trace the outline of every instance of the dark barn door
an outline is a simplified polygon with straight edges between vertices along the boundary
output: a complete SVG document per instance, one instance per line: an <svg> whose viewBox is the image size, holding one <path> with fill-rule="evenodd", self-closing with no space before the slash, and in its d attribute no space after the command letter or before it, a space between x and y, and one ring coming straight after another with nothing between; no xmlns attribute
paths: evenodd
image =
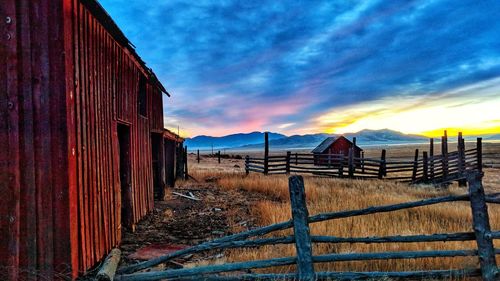
<svg viewBox="0 0 500 281"><path fill-rule="evenodd" d="M171 187L173 187L175 183L175 164L176 144L174 141L165 139L165 145L164 143L165 151L165 162L166 180L166 184Z"/></svg>
<svg viewBox="0 0 500 281"><path fill-rule="evenodd" d="M164 194L164 174L163 151L163 138L161 134L153 133L151 134L152 156L153 177L154 195L156 200L163 200Z"/></svg>
<svg viewBox="0 0 500 281"><path fill-rule="evenodd" d="M122 227L130 227L132 222L131 187L131 162L130 139L130 128L126 125L119 124L117 129L118 133L119 147L119 161L121 193L121 221Z"/></svg>

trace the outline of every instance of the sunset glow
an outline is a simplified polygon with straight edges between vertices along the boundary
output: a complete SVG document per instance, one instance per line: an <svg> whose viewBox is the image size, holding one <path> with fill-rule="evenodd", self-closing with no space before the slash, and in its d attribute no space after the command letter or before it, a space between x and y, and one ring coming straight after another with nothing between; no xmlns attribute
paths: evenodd
<svg viewBox="0 0 500 281"><path fill-rule="evenodd" d="M429 96L409 97L400 97L396 96L379 100L336 109L326 114L322 115L316 119L319 125L319 130L331 133L340 133L355 132L365 129L381 129L388 128L406 133L417 134L423 134L427 136L441 136L445 128L453 135L461 131L465 134L488 134L500 132L500 78L487 81L456 89L443 93Z"/></svg>
<svg viewBox="0 0 500 281"><path fill-rule="evenodd" d="M102 0L102 4L115 20L172 95L164 100L165 126L186 136L205 135L218 136L242 132L271 131L292 135L326 132L339 133L386 128L403 132L437 136L446 128L451 133L461 130L466 134L500 133L500 1L446 0L386 1L375 0L359 1L201 1L192 2L179 0L146 2L140 0L118 1Z"/></svg>

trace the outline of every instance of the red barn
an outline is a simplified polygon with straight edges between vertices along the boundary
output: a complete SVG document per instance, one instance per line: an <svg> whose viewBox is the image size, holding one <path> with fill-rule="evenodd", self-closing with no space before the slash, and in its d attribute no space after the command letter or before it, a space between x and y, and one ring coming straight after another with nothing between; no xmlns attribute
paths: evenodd
<svg viewBox="0 0 500 281"><path fill-rule="evenodd" d="M312 152L314 155L314 161L315 165L328 165L328 156L326 155L332 154L348 156L350 148L353 148L353 158L360 158L361 156L362 149L356 145L356 140L357 139L353 138L353 143L343 136L337 137L339 138L331 137L327 138L315 148ZM332 161L329 162L332 163Z"/></svg>
<svg viewBox="0 0 500 281"><path fill-rule="evenodd" d="M168 94L155 75L138 56L131 44L109 16L95 0L1 0L0 5L1 31L0 50L0 263L2 280L48 280L57 279L60 274L74 277L94 266L120 241L123 227L131 228L153 208L154 193L160 193L167 183L172 184L175 165L167 164L166 159L173 159L175 151L168 148L183 141L175 138L166 143L163 121L162 93Z"/></svg>

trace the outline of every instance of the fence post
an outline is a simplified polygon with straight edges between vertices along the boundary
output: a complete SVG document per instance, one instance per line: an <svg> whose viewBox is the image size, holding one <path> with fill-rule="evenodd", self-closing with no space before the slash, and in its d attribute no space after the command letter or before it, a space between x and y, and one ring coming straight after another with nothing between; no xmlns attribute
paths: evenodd
<svg viewBox="0 0 500 281"><path fill-rule="evenodd" d="M381 159L379 167L379 171L378 178L380 179L384 178L383 177L386 173L385 169L386 155L386 151L387 150L383 149L381 155Z"/></svg>
<svg viewBox="0 0 500 281"><path fill-rule="evenodd" d="M269 143L268 132L265 132L265 138L264 163L264 174L266 175L268 174L269 166Z"/></svg>
<svg viewBox="0 0 500 281"><path fill-rule="evenodd" d="M247 176L249 173L249 155L246 155L245 158L245 172Z"/></svg>
<svg viewBox="0 0 500 281"><path fill-rule="evenodd" d="M463 187L467 186L467 183L465 177L465 145L464 140L462 136L462 132L458 132L458 143L457 147L458 157L458 166L460 175L464 176L464 178L460 179L458 182L459 187Z"/></svg>
<svg viewBox="0 0 500 281"><path fill-rule="evenodd" d="M200 153L198 148L197 153L197 163L200 163Z"/></svg>
<svg viewBox="0 0 500 281"><path fill-rule="evenodd" d="M477 138L477 149L476 147L477 153L477 168L478 172L482 175L483 173L483 169L482 171L483 166L482 159L482 138Z"/></svg>
<svg viewBox="0 0 500 281"><path fill-rule="evenodd" d="M423 178L424 182L428 182L429 178L428 171L428 155L426 151L424 151L423 154Z"/></svg>
<svg viewBox="0 0 500 281"><path fill-rule="evenodd" d="M353 148L351 147L348 152L348 168L349 178L353 178L354 176L354 171L353 154Z"/></svg>
<svg viewBox="0 0 500 281"><path fill-rule="evenodd" d="M444 133L444 137L443 135L441 145L442 157L442 162L443 178L445 178L445 180L448 176L448 153L447 132L445 129Z"/></svg>
<svg viewBox="0 0 500 281"><path fill-rule="evenodd" d="M295 153L295 165L298 165L298 153Z"/></svg>
<svg viewBox="0 0 500 281"><path fill-rule="evenodd" d="M187 150L188 152L187 146L185 146L184 153L184 179L187 180L188 180L189 176L188 171L188 155Z"/></svg>
<svg viewBox="0 0 500 281"><path fill-rule="evenodd" d="M362 172L364 175L365 170L364 155L364 151L362 151L361 154L361 164Z"/></svg>
<svg viewBox="0 0 500 281"><path fill-rule="evenodd" d="M412 179L412 183L414 183L416 182L418 167L418 163L419 149L416 149L415 152L414 160L413 164Z"/></svg>
<svg viewBox="0 0 500 281"><path fill-rule="evenodd" d="M482 280L491 281L498 280L499 274L496 262L493 242L491 236L491 232L487 207L485 199L484 189L482 185L482 174L478 173L468 174L467 179L469 187L469 191L473 222L473 227L475 234L478 247L478 253L482 276Z"/></svg>
<svg viewBox="0 0 500 281"><path fill-rule="evenodd" d="M221 154L220 149L217 154L218 156L218 162L220 165L221 161Z"/></svg>
<svg viewBox="0 0 500 281"><path fill-rule="evenodd" d="M314 280L314 270L312 256L312 244L310 235L310 231L308 223L308 216L309 216L306 204L305 189L302 176L291 176L289 179L289 189L291 202L292 216L294 228L294 233L297 256L298 280L305 280L310 281Z"/></svg>
<svg viewBox="0 0 500 281"><path fill-rule="evenodd" d="M291 156L291 152L289 151L287 151L286 160L286 164L285 171L286 169L286 174L290 174L290 166Z"/></svg>
<svg viewBox="0 0 500 281"><path fill-rule="evenodd" d="M430 139L429 155L430 161L429 165L430 171L430 179L434 179L434 144L434 140L435 139L431 138Z"/></svg>

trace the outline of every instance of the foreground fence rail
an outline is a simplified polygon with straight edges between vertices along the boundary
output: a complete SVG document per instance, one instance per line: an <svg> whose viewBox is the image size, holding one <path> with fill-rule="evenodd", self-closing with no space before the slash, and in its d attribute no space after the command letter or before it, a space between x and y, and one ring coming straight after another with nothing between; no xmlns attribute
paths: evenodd
<svg viewBox="0 0 500 281"><path fill-rule="evenodd" d="M465 185L465 174L471 172L482 173L482 140L478 137L476 147L466 150L464 142L460 135L458 143L457 151L449 152L444 147L442 155L433 155L433 148L429 153L425 151L420 154L416 148L413 160L386 159L386 150L382 150L381 157L377 158L354 157L352 148L348 155L338 154L326 154L294 153L288 152L284 155L272 156L265 154L263 158L245 156L245 168L246 174L253 172L269 175L276 174L308 174L331 177L359 179L384 179L417 184L421 183L432 184L447 184L457 180L461 186Z"/></svg>
<svg viewBox="0 0 500 281"><path fill-rule="evenodd" d="M487 203L500 204L500 193L485 195L481 181L482 175L476 172L464 174L469 187L469 194L439 197L404 203L371 207L363 209L326 213L309 216L306 204L304 183L301 176L293 176L289 178L289 186L292 210L292 220L262 227L220 238L143 262L127 266L119 270L115 280L294 280L348 280L378 278L414 279L462 277L480 277L484 280L491 281L500 278L495 256L500 254L500 250L493 247L493 239L500 239L500 232L490 230ZM393 211L458 201L470 201L473 223L471 232L410 235L375 237L353 237L311 236L309 232L309 224L329 220ZM405 259L458 257L478 256L480 268L468 269L391 272L315 272L313 264L318 263L348 261L363 261L387 259ZM297 256L253 261L230 263L197 267L143 272L138 272L182 256L217 249L260 247L266 245L276 245L279 244L295 244ZM443 241L472 241L476 240L477 248L457 250L434 250L410 251L354 253L335 253L319 255L312 255L312 243L409 243ZM297 265L297 273L275 274L238 274L228 275L229 272L268 268L286 265ZM293 227L293 236L262 238L253 238Z"/></svg>

